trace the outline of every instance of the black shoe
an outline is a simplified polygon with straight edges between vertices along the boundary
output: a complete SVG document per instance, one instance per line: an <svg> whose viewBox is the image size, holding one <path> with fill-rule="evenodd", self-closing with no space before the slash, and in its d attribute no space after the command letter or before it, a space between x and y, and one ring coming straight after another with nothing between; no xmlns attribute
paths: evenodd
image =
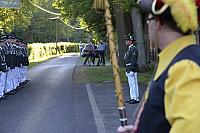
<svg viewBox="0 0 200 133"><path fill-rule="evenodd" d="M24 82L25 84L31 81L29 80L25 80Z"/></svg>
<svg viewBox="0 0 200 133"><path fill-rule="evenodd" d="M128 103L132 100L134 99L130 99L125 101L127 103Z"/></svg>
<svg viewBox="0 0 200 133"><path fill-rule="evenodd" d="M135 104L140 102L133 99L132 99L127 103L131 104Z"/></svg>
<svg viewBox="0 0 200 133"><path fill-rule="evenodd" d="M7 98L8 97L4 96L0 98L0 100L6 100Z"/></svg>
<svg viewBox="0 0 200 133"><path fill-rule="evenodd" d="M14 90L19 91L21 90L23 86L22 85L20 86L16 86L18 87Z"/></svg>
<svg viewBox="0 0 200 133"><path fill-rule="evenodd" d="M7 93L9 95L15 95L16 93L13 89L12 91Z"/></svg>

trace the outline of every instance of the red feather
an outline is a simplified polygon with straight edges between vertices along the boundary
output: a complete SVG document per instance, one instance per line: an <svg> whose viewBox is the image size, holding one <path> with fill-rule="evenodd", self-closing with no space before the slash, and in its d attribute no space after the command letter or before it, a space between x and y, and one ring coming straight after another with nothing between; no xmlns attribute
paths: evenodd
<svg viewBox="0 0 200 133"><path fill-rule="evenodd" d="M198 19L200 22L200 0L194 0L196 1L196 5L198 9Z"/></svg>
<svg viewBox="0 0 200 133"><path fill-rule="evenodd" d="M200 7L200 0L196 0L196 5L199 9Z"/></svg>
<svg viewBox="0 0 200 133"><path fill-rule="evenodd" d="M162 1L163 0L157 0L156 7L156 9L161 9L164 4Z"/></svg>

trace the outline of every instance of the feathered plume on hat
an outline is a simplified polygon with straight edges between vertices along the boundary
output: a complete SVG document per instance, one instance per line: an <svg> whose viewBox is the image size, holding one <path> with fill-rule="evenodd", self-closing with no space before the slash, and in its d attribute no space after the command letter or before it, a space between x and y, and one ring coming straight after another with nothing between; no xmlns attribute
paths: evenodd
<svg viewBox="0 0 200 133"><path fill-rule="evenodd" d="M155 15L160 15L164 12L165 12L168 7L169 7L174 20L177 24L177 25L184 33L191 30L192 31L196 31L198 26L198 15L197 8L200 7L200 0L141 0L141 2L140 4L142 9L145 11L153 13Z"/></svg>

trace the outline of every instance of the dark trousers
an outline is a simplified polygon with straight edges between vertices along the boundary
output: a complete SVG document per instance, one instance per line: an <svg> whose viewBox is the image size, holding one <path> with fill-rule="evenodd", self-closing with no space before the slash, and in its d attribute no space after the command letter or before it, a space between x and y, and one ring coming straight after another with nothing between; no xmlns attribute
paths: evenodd
<svg viewBox="0 0 200 133"><path fill-rule="evenodd" d="M94 54L92 51L91 54L90 52L87 56L86 54L86 58L84 62L84 65L86 65L87 61L90 66L90 61L92 61L93 65L95 61Z"/></svg>
<svg viewBox="0 0 200 133"><path fill-rule="evenodd" d="M99 56L97 65L100 65L100 63L103 65L105 65L105 51L103 50L99 50Z"/></svg>

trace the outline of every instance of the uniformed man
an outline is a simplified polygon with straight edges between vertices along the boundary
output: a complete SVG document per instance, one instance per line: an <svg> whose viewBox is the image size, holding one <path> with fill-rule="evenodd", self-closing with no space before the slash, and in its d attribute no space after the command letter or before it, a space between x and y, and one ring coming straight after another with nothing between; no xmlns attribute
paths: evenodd
<svg viewBox="0 0 200 133"><path fill-rule="evenodd" d="M6 91L5 90L6 84L6 80L7 66L5 59L5 52L3 48L5 44L5 38L6 37L0 39L0 84L1 88L0 86L1 90L1 100L3 100L7 99L6 94L5 96Z"/></svg>
<svg viewBox="0 0 200 133"><path fill-rule="evenodd" d="M23 77L23 81L24 83L28 83L30 80L27 79L27 72L29 64L28 53L28 47L27 49L28 45L27 47L28 44L27 43L23 41L22 43L23 47L22 46L23 54L22 53L23 60L23 64L24 62L23 67L23 73L24 71Z"/></svg>
<svg viewBox="0 0 200 133"><path fill-rule="evenodd" d="M23 81L22 82L23 72L23 66L22 65L23 61L22 63L23 57L22 52L22 48L21 43L20 45L17 41L17 45L16 52L17 53L16 56L17 60L16 64L18 71L18 85L20 89L21 86L20 85Z"/></svg>
<svg viewBox="0 0 200 133"><path fill-rule="evenodd" d="M12 91L16 89L16 71L15 66L16 68L15 63L15 55L14 42L12 36L9 36L8 39L8 43L10 51L9 54L10 52L10 76L11 88L10 92L11 91L13 92L8 93L12 95L16 93L17 92Z"/></svg>
<svg viewBox="0 0 200 133"><path fill-rule="evenodd" d="M159 60L158 65L149 88L145 96L145 100L141 104L134 125L117 128L119 133L188 133L199 133L200 131L200 85L200 46L196 44L196 39L194 33L198 27L198 11L200 4L200 0L141 0L142 9L149 13L148 20L148 26L150 41L154 43L161 52L159 54Z"/></svg>
<svg viewBox="0 0 200 133"><path fill-rule="evenodd" d="M12 71L13 87L13 91L14 90L17 88L18 84L18 71L16 63L17 63L16 57L17 59L16 54L17 54L16 51L16 44L15 46L16 38L12 36L11 37L11 41L10 41L12 53L12 69L11 67Z"/></svg>
<svg viewBox="0 0 200 133"><path fill-rule="evenodd" d="M4 94L5 82L6 78L5 80L5 75L6 67L5 58L2 47L1 46L2 45L5 43L1 42L0 43L0 98L1 100L4 99Z"/></svg>
<svg viewBox="0 0 200 133"><path fill-rule="evenodd" d="M8 35L6 40L5 41L4 49L5 51L5 57L6 63L8 67L8 70L6 74L6 84L5 91L8 95L12 95L17 93L13 91L15 88L15 83L14 76L15 78L15 73L14 68L15 70L14 56L15 56L14 54L12 40L11 36Z"/></svg>
<svg viewBox="0 0 200 133"><path fill-rule="evenodd" d="M133 35L129 35L131 36L128 36L126 40L126 44L128 47L128 49L126 53L125 54L124 58L126 69L126 75L128 79L128 82L130 90L130 99L127 101L126 102L130 104L140 103L139 102L139 97L138 84L137 77L138 67L137 63L138 57L138 51L135 45L136 45L136 41Z"/></svg>
<svg viewBox="0 0 200 133"><path fill-rule="evenodd" d="M10 59L10 52L11 54L10 50L9 45L7 41L7 40L6 38L5 43L2 47L5 54L5 59L8 69L7 67L6 78L5 89L5 93L9 93L12 89L12 81L11 76L12 78L10 68L11 64Z"/></svg>

